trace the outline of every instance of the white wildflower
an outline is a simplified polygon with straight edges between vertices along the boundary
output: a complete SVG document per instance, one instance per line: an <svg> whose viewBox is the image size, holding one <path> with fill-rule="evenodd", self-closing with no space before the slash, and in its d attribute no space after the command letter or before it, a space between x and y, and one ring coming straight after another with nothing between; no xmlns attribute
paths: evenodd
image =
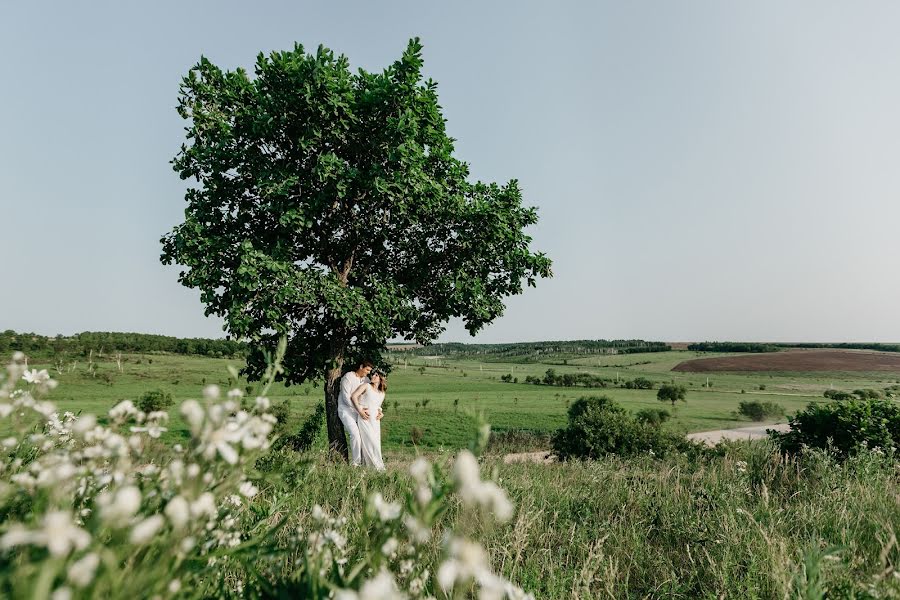
<svg viewBox="0 0 900 600"><path fill-rule="evenodd" d="M50 600L71 600L72 594L70 588L66 587L61 587L53 591L50 597Z"/></svg>
<svg viewBox="0 0 900 600"><path fill-rule="evenodd" d="M49 380L50 378L48 371L45 368L39 371L35 369L26 370L22 378L27 382L33 384L41 384Z"/></svg>
<svg viewBox="0 0 900 600"><path fill-rule="evenodd" d="M196 435L199 432L204 420L205 412L199 403L195 400L187 400L180 406L180 412L185 418L191 428L192 432Z"/></svg>
<svg viewBox="0 0 900 600"><path fill-rule="evenodd" d="M162 527L164 524L164 518L159 514L148 517L136 525L132 530L130 537L131 544L141 545L145 544L151 540Z"/></svg>
<svg viewBox="0 0 900 600"><path fill-rule="evenodd" d="M0 539L0 548L7 549L20 545L27 544L45 546L52 556L67 556L73 549L81 550L87 547L91 539L90 534L73 523L70 513L63 511L52 511L43 516L42 523L42 529L35 531L29 530L20 524L13 524Z"/></svg>
<svg viewBox="0 0 900 600"><path fill-rule="evenodd" d="M396 552L399 546L399 543L397 539L391 536L381 547L382 554L388 557L392 557Z"/></svg>
<svg viewBox="0 0 900 600"><path fill-rule="evenodd" d="M255 400L255 406L258 411L264 412L270 409L271 404L270 400L266 397L257 397Z"/></svg>
<svg viewBox="0 0 900 600"><path fill-rule="evenodd" d="M68 570L68 580L75 586L80 588L85 587L90 584L93 579L100 562L99 555L92 552L87 554L70 566Z"/></svg>
<svg viewBox="0 0 900 600"><path fill-rule="evenodd" d="M100 514L103 519L112 523L120 525L127 521L136 514L140 507L141 499L141 494L137 487L129 485L121 488L114 493L106 492L101 493L97 498L97 502L101 510Z"/></svg>
<svg viewBox="0 0 900 600"><path fill-rule="evenodd" d="M136 415L138 411L131 400L123 400L113 407L109 412L109 417L116 422L123 422L129 418Z"/></svg>
<svg viewBox="0 0 900 600"><path fill-rule="evenodd" d="M401 513L401 507L399 504L385 501L380 491L371 497L372 504L381 521L384 522L390 521L398 518Z"/></svg>
<svg viewBox="0 0 900 600"><path fill-rule="evenodd" d="M167 589L169 593L174 594L178 593L181 589L182 585L179 579L174 579L168 583Z"/></svg>
<svg viewBox="0 0 900 600"><path fill-rule="evenodd" d="M464 450L458 454L453 471L454 477L460 497L466 504L479 506L492 512L499 521L507 521L513 516L514 508L505 491L492 481L481 482L477 460L471 452Z"/></svg>
<svg viewBox="0 0 900 600"><path fill-rule="evenodd" d="M206 386L203 390L203 395L205 399L212 402L217 401L220 397L221 392L219 386L214 384Z"/></svg>
<svg viewBox="0 0 900 600"><path fill-rule="evenodd" d="M238 400L243 397L244 393L242 390L235 388L228 391L227 396L230 400Z"/></svg>
<svg viewBox="0 0 900 600"><path fill-rule="evenodd" d="M240 494L249 499L253 497L258 493L259 489L249 481L245 481L240 485L239 490Z"/></svg>

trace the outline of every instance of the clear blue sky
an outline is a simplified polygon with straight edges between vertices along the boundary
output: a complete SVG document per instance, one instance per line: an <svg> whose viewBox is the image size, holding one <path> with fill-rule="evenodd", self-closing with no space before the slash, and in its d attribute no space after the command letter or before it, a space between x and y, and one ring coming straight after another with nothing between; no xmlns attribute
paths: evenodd
<svg viewBox="0 0 900 600"><path fill-rule="evenodd" d="M169 2L3 2L0 6L0 232L5 257L0 298L0 328L66 334L86 330L134 331L184 336L221 336L221 323L204 317L198 293L177 284L177 269L159 264L159 238L183 217L183 184L168 165L183 140L183 123L174 110L179 79L203 54L222 67L251 66L256 52L325 44L366 69L379 69L397 58L411 36L423 38L427 74L439 83L440 98L460 155L483 180L520 179L528 203L538 206L542 222L532 230L536 247L554 258L556 277L509 301L506 315L476 338L480 341L593 338L900 341L900 3L884 1L624 2ZM444 340L470 340L458 323L451 323Z"/></svg>

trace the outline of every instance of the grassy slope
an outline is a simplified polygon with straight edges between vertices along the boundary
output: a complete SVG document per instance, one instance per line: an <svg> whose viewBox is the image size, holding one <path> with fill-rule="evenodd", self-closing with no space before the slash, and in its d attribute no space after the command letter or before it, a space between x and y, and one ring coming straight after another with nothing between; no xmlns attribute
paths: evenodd
<svg viewBox="0 0 900 600"><path fill-rule="evenodd" d="M670 427L683 431L698 431L751 424L732 416L740 401L755 399L776 401L792 412L812 401L822 401L821 392L831 385L838 388L883 387L894 380L883 374L806 374L802 373L716 374L710 377L712 389L703 389L706 375L670 372L676 363L696 356L691 352L669 352L614 356L548 357L546 363L509 363L430 359L398 360L390 379L387 416L383 422L385 449L410 449L410 431L415 426L424 431L423 446L450 449L465 445L470 427L469 411L483 411L495 430L523 429L548 432L564 425L568 403L585 394L606 394L633 410L661 406L653 390L563 388L499 382L499 376L509 373L523 381L527 375L540 376L550 367L559 373L582 372L623 380L643 376L658 382L673 380L689 387L688 403L679 403ZM110 358L96 359L96 378L86 373L86 362L65 366L62 374L50 369L62 385L52 397L62 409L102 414L117 401L126 398L135 399L149 389L160 388L170 392L177 401L197 396L205 382L229 386L226 365L240 366L240 361L171 355L127 355L121 373ZM290 400L293 424L299 424L323 397L319 383L293 387L275 386L269 394L273 401ZM176 416L166 437L172 441L183 435L186 426ZM427 399L427 408L414 406ZM767 386L765 391L758 391L760 384ZM51 366L37 363L38 368Z"/></svg>

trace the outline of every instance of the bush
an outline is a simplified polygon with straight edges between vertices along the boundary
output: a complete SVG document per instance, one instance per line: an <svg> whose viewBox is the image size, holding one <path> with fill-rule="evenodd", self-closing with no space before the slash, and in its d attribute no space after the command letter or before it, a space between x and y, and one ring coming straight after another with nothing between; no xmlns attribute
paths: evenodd
<svg viewBox="0 0 900 600"><path fill-rule="evenodd" d="M137 406L141 411L147 413L167 410L173 404L173 400L171 394L163 390L158 389L144 393L138 401Z"/></svg>
<svg viewBox="0 0 900 600"><path fill-rule="evenodd" d="M773 402L765 402L754 401L750 402L740 402L738 413L743 416L755 421L761 421L771 417L783 416L785 413L783 406Z"/></svg>
<svg viewBox="0 0 900 600"><path fill-rule="evenodd" d="M303 452L309 450L314 444L319 435L325 420L325 407L323 403L319 403L312 415L306 419L296 434L282 437L277 440L272 448L278 449L284 447L289 447L298 452ZM287 413L288 403L286 401L279 405L273 405L271 413L280 419L276 428L283 428L287 418ZM281 409L285 409L284 416L284 423L281 419Z"/></svg>
<svg viewBox="0 0 900 600"><path fill-rule="evenodd" d="M880 391L873 389L858 389L853 391L853 395L854 395L861 399L878 399L884 397Z"/></svg>
<svg viewBox="0 0 900 600"><path fill-rule="evenodd" d="M649 408L638 411L635 415L636 420L641 423L657 427L661 426L663 423L671 418L671 414L666 409L651 409Z"/></svg>
<svg viewBox="0 0 900 600"><path fill-rule="evenodd" d="M673 451L689 450L693 445L681 436L638 421L625 409L606 396L594 397L582 397L572 404L568 412L568 428L557 430L551 441L553 452L562 460L573 458L596 459L609 454L625 456L650 453L661 456Z"/></svg>
<svg viewBox="0 0 900 600"><path fill-rule="evenodd" d="M654 385L652 381L646 378L642 377L638 377L634 379L626 382L624 386L628 389L653 389Z"/></svg>
<svg viewBox="0 0 900 600"><path fill-rule="evenodd" d="M673 384L663 384L660 388L657 394L657 399L662 402L670 402L673 407L676 401L681 401L686 402L686 396L687 390L685 386Z"/></svg>
<svg viewBox="0 0 900 600"><path fill-rule="evenodd" d="M829 449L842 456L853 454L862 446L888 448L900 445L900 405L890 401L878 399L853 399L842 402L824 404L812 403L792 417L790 421L791 430L784 433L774 432L770 434L785 452L797 452L804 446Z"/></svg>
<svg viewBox="0 0 900 600"><path fill-rule="evenodd" d="M840 390L828 389L823 392L823 396L830 399L840 401L844 401L854 399L857 397L848 392Z"/></svg>

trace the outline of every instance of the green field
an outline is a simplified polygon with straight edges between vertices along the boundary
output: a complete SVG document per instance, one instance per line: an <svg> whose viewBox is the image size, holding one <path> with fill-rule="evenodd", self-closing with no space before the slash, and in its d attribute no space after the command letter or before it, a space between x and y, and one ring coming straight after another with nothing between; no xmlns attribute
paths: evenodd
<svg viewBox="0 0 900 600"><path fill-rule="evenodd" d="M668 427L686 432L752 425L751 421L735 416L739 402L753 399L779 402L790 414L811 402L827 401L821 394L826 389L882 388L898 380L883 373L792 373L712 374L708 389L706 375L670 371L677 363L698 356L699 352L675 351L626 355L546 356L539 362L502 362L408 356L394 352L382 434L386 451L413 450L410 433L415 426L422 431L419 447L451 450L465 445L471 430L472 412L482 412L495 431L521 430L548 434L565 424L568 404L584 394L606 394L632 410L666 406L656 401L656 390L634 390L614 386L606 388L569 388L521 383L528 376L541 376L551 367L559 374L581 372L623 381L641 376L659 383L673 381L688 387L687 403L678 403ZM122 356L121 371L111 356L94 357L93 369L83 360L58 366L36 363L31 366L48 368L61 385L52 396L62 410L91 412L100 416L121 399L136 399L150 388L169 391L176 401L198 396L204 385L214 383L226 388L233 386L226 366L241 367L241 361L169 354L134 354ZM298 386L275 385L268 394L275 403L287 400L291 407L288 431L300 424L323 398L321 381ZM175 415L165 439L174 440L187 435L186 425ZM509 373L520 383L504 383L499 378ZM249 384L243 380L235 385L243 389Z"/></svg>

